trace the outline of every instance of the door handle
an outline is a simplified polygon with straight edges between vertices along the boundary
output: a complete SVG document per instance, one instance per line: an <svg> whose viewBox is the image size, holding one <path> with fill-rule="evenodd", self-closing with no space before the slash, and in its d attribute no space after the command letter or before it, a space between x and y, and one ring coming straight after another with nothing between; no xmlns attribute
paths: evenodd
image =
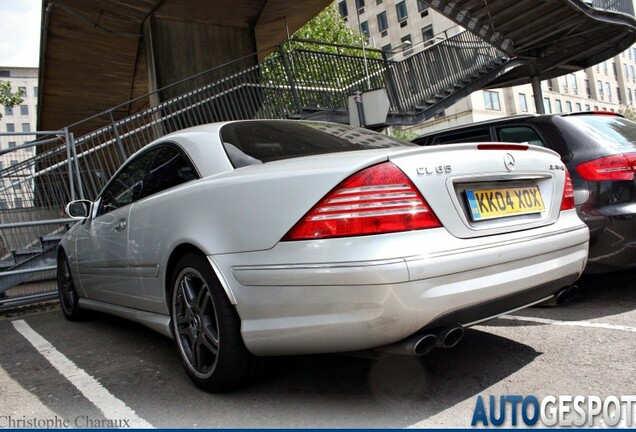
<svg viewBox="0 0 636 432"><path fill-rule="evenodd" d="M127 224L127 220L123 219L116 224L114 226L115 231L122 231L126 228Z"/></svg>

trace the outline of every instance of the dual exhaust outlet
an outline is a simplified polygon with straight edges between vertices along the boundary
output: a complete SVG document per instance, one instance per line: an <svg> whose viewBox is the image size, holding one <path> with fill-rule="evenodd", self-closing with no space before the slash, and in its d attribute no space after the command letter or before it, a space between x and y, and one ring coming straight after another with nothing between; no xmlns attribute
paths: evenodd
<svg viewBox="0 0 636 432"><path fill-rule="evenodd" d="M412 335L397 343L374 349L384 353L403 355L422 356L428 353L435 348L451 348L457 345L463 337L464 333L464 328L460 325L434 329Z"/></svg>

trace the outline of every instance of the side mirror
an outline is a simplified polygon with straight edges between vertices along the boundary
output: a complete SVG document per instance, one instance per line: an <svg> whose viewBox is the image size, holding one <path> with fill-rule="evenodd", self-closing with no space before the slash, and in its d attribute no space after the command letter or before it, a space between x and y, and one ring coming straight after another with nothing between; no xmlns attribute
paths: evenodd
<svg viewBox="0 0 636 432"><path fill-rule="evenodd" d="M68 204L65 209L66 214L70 216L73 219L87 219L90 215L90 211L92 207L93 202L86 200L76 200L78 201L73 201Z"/></svg>

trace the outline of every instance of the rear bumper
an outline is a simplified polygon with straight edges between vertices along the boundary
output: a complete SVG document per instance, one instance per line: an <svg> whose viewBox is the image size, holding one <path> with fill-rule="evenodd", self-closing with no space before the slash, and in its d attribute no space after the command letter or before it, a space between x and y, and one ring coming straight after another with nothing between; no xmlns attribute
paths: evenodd
<svg viewBox="0 0 636 432"><path fill-rule="evenodd" d="M571 215L553 226L485 239L458 240L441 229L353 239L282 243L271 251L209 257L221 272L227 289L231 292L242 320L242 335L249 350L258 356L352 351L377 347L396 342L422 329L447 323L467 325L540 300L573 283L581 273L586 263L588 231L584 225L571 219ZM321 262L318 258L328 256L331 249L334 260ZM401 258L392 254L400 250L405 254ZM355 256L361 256L359 260L344 260Z"/></svg>
<svg viewBox="0 0 636 432"><path fill-rule="evenodd" d="M606 206L602 208L579 212L580 217L588 226L590 230L589 258L585 273L596 273L629 269L636 267L636 202L611 206Z"/></svg>

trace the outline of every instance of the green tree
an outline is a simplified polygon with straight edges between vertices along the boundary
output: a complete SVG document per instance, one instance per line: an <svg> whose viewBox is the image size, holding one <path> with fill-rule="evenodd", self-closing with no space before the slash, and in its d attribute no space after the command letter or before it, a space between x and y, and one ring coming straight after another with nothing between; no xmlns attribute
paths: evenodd
<svg viewBox="0 0 636 432"><path fill-rule="evenodd" d="M298 30L292 35L292 39L308 40L326 43L360 47L366 38L360 32L349 28L344 20L339 13L335 2L328 6L315 17ZM342 48L324 45L321 46L312 44L295 43L294 47L298 46L304 49L315 51L338 53L344 53ZM360 49L346 50L347 51L353 51L357 55L361 54ZM350 52L344 52L346 54L353 54Z"/></svg>
<svg viewBox="0 0 636 432"><path fill-rule="evenodd" d="M336 4L332 3L292 35L290 40L283 44L282 49L274 51L260 66L262 81L266 85L262 93L263 105L269 108L274 116L295 114L313 110L346 108L348 96L355 92L383 86L383 73L385 66L380 50L366 48L361 45L366 39L359 31L350 29L340 15Z"/></svg>
<svg viewBox="0 0 636 432"><path fill-rule="evenodd" d="M7 107L13 107L19 104L23 101L24 91L21 89L14 93L12 93L11 88L11 83L4 81L0 81L0 105ZM0 118L2 118L2 113L0 113Z"/></svg>

